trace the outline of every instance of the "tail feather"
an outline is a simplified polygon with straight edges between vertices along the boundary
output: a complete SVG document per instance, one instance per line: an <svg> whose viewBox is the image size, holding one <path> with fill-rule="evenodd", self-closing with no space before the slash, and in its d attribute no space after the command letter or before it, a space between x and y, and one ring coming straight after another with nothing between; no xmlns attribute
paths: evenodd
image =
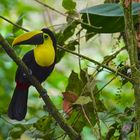
<svg viewBox="0 0 140 140"><path fill-rule="evenodd" d="M24 89L20 88L21 87L16 86L16 88L15 88L13 96L9 105L8 111L8 115L11 119L15 119L19 121L23 120L25 117L27 110L27 106L28 92L28 88Z"/></svg>

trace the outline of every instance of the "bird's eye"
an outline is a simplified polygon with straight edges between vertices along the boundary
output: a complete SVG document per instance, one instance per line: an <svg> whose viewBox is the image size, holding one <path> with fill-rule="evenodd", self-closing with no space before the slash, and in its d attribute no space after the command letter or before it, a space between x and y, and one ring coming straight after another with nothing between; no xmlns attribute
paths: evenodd
<svg viewBox="0 0 140 140"><path fill-rule="evenodd" d="M48 39L48 35L44 35L45 40L47 37Z"/></svg>

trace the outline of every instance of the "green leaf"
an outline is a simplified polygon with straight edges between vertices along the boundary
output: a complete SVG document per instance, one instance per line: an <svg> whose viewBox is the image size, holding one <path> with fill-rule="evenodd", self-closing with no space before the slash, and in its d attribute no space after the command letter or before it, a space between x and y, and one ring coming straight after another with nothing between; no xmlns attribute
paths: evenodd
<svg viewBox="0 0 140 140"><path fill-rule="evenodd" d="M72 71L69 77L68 84L66 90L67 91L71 91L77 94L78 96L81 92L83 87L83 85L82 81L78 78L78 74L73 71Z"/></svg>
<svg viewBox="0 0 140 140"><path fill-rule="evenodd" d="M77 27L78 23L77 21L72 21L74 22L71 22L59 32L55 34L56 39L58 44L61 46L65 45L66 47L72 50L75 50L75 45L79 44L76 42L78 41L70 42L69 40L69 44L64 43L70 38L70 37L74 35L76 27ZM56 63L58 63L62 58L65 54L65 51L60 49L57 49L56 56L57 56L56 59Z"/></svg>
<svg viewBox="0 0 140 140"><path fill-rule="evenodd" d="M37 122L37 118L33 118L29 119L26 123L27 125L31 125Z"/></svg>
<svg viewBox="0 0 140 140"><path fill-rule="evenodd" d="M11 45L15 37L14 34L10 33L8 34L7 34L5 38L8 42L10 45Z"/></svg>
<svg viewBox="0 0 140 140"><path fill-rule="evenodd" d="M65 41L64 42L63 35L63 31L61 30L60 32L56 33L55 32L55 37L57 41L57 43L61 46L63 46Z"/></svg>
<svg viewBox="0 0 140 140"><path fill-rule="evenodd" d="M79 42L75 40L76 41L69 41L67 45L64 46L70 50L74 51L75 50L75 46L79 44Z"/></svg>
<svg viewBox="0 0 140 140"><path fill-rule="evenodd" d="M71 116L68 120L68 123L71 125L73 125L74 130L78 132L79 134L81 132L83 128L86 124L86 121L84 115L83 116L81 112L79 116L79 111L73 111Z"/></svg>
<svg viewBox="0 0 140 140"><path fill-rule="evenodd" d="M50 129L52 122L52 117L48 116L44 116L38 120L34 125L34 127L37 127L35 128L41 131L46 131Z"/></svg>
<svg viewBox="0 0 140 140"><path fill-rule="evenodd" d="M114 134L117 129L118 125L118 123L116 121L115 123L111 125L106 135L106 139L108 140L111 139L111 138Z"/></svg>
<svg viewBox="0 0 140 140"><path fill-rule="evenodd" d="M17 25L22 26L23 22L23 19L24 15L22 13L18 18L16 22L16 24L19 24ZM15 26L13 26L13 33L15 33L19 31L21 29Z"/></svg>
<svg viewBox="0 0 140 140"><path fill-rule="evenodd" d="M79 13L78 13L74 10L72 11L67 11L67 15L66 19L67 23L76 22L78 22L73 19L78 18L79 18Z"/></svg>
<svg viewBox="0 0 140 140"><path fill-rule="evenodd" d="M91 7L81 10L81 11L83 22L89 24L89 26L84 24L82 24L82 27L86 29L87 29L88 32L103 33L109 33L120 32L124 30L124 23L123 10L120 5L121 4L111 3L105 3L107 4L103 4ZM138 20L138 12L140 9L140 3L133 3L132 14L133 14L134 22L135 24ZM94 28L93 26L97 27L99 28ZM92 26L92 27L90 26L91 24Z"/></svg>
<svg viewBox="0 0 140 140"><path fill-rule="evenodd" d="M90 104L85 104L83 108L84 108L85 113L88 118L88 119L93 126L96 124L97 120L96 119L96 115L94 109L94 107L92 103L88 103ZM90 126L88 121L86 121L87 125L89 125Z"/></svg>
<svg viewBox="0 0 140 140"><path fill-rule="evenodd" d="M82 70L81 68L80 73L80 77L84 85L88 82L87 76L91 77L90 76L90 74L89 76L86 68L86 70Z"/></svg>
<svg viewBox="0 0 140 140"><path fill-rule="evenodd" d="M25 129L21 124L20 126L16 126L11 130L9 134L12 138L17 138L15 139L20 138L20 136L24 133Z"/></svg>
<svg viewBox="0 0 140 140"><path fill-rule="evenodd" d="M98 112L102 112L106 110L105 106L101 100L97 99L96 100L97 110Z"/></svg>
<svg viewBox="0 0 140 140"><path fill-rule="evenodd" d="M96 33L91 30L87 30L86 35L86 41L88 41L88 40L96 35Z"/></svg>
<svg viewBox="0 0 140 140"><path fill-rule="evenodd" d="M81 96L72 104L82 105L89 104L87 103L92 102L91 98L89 96L85 97L87 96Z"/></svg>
<svg viewBox="0 0 140 140"><path fill-rule="evenodd" d="M76 6L76 2L75 2L72 0L63 0L62 5L66 10L74 10Z"/></svg>
<svg viewBox="0 0 140 140"><path fill-rule="evenodd" d="M75 22L72 22L66 26L66 27L63 32L63 37L64 41L68 40L72 35L74 35L76 27L77 27L78 22L77 21L73 21Z"/></svg>
<svg viewBox="0 0 140 140"><path fill-rule="evenodd" d="M60 49L57 49L56 54L56 63L60 62L60 61L63 57L65 55L65 51Z"/></svg>

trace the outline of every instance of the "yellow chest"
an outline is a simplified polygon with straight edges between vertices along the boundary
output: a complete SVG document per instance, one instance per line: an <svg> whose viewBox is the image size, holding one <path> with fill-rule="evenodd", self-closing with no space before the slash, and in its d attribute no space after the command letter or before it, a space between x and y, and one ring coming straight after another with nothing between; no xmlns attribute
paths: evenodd
<svg viewBox="0 0 140 140"><path fill-rule="evenodd" d="M44 41L44 43L40 45L36 45L38 46L34 49L34 55L36 63L40 66L45 67L49 66L54 63L55 57L55 52L52 41L50 40L52 39L47 39L49 40Z"/></svg>

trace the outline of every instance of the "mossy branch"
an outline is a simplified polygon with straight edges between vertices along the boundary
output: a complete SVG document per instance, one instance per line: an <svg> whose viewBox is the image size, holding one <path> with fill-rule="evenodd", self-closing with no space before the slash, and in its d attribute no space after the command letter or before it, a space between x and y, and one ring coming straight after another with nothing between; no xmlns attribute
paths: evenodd
<svg viewBox="0 0 140 140"><path fill-rule="evenodd" d="M139 69L138 52L137 46L136 36L134 28L132 12L132 1L125 0L121 0L122 6L123 6L124 14L125 28L126 42L128 50L129 57L130 59L131 69L131 73L133 81L132 83L134 88L135 100L135 104L136 118L138 129L138 134L140 138L140 73Z"/></svg>
<svg viewBox="0 0 140 140"><path fill-rule="evenodd" d="M52 102L47 94L47 92L41 85L37 79L32 75L31 75L30 71L23 61L17 56L15 52L10 46L6 40L5 40L1 34L0 35L0 46L1 44L3 48L6 52L13 60L17 65L21 67L26 74L28 79L36 89L39 93L43 100L46 106L47 111L50 113L60 126L69 136L72 140L80 140L81 138L79 134L69 125L68 124L65 119L64 119L58 111L57 109Z"/></svg>

